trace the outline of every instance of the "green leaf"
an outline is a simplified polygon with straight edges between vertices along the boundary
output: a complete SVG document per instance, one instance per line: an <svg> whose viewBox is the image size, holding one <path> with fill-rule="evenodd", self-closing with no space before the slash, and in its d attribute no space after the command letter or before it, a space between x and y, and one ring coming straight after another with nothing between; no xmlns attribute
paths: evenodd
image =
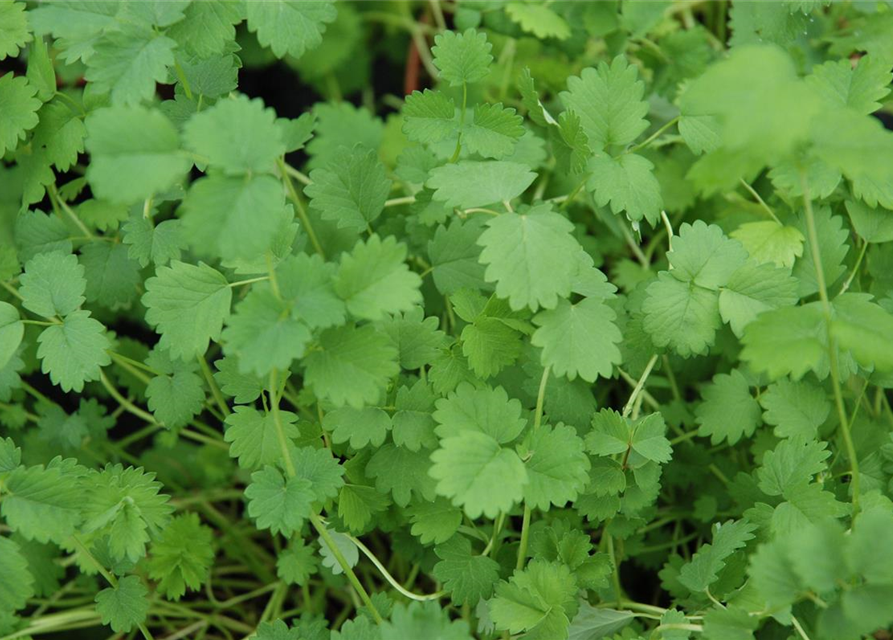
<svg viewBox="0 0 893 640"><path fill-rule="evenodd" d="M169 68L175 63L173 49L177 46L174 41L144 26L126 26L122 29L105 33L95 43L95 51L87 60L86 78L99 93L108 93L113 105L135 106L151 98L155 93L156 83L167 81Z"/></svg>
<svg viewBox="0 0 893 640"><path fill-rule="evenodd" d="M214 365L219 370L213 374L215 380L222 392L234 398L235 402L240 404L251 403L259 397L263 388L261 381L253 375L241 373L237 359L232 356L215 361Z"/></svg>
<svg viewBox="0 0 893 640"><path fill-rule="evenodd" d="M5 367L17 351L22 341L24 334L24 325L17 309L8 303L0 302L0 368Z"/></svg>
<svg viewBox="0 0 893 640"><path fill-rule="evenodd" d="M765 312L747 327L742 338L743 348L740 355L742 361L747 362L755 371L767 373L772 380L788 375L797 381L809 370L826 372L821 376L827 375L827 358L824 337L826 331L821 303L815 302L795 307L787 307Z"/></svg>
<svg viewBox="0 0 893 640"><path fill-rule="evenodd" d="M305 188L312 207L319 210L323 219L335 222L339 228L349 228L362 231L382 213L392 183L387 177L386 171L375 150L358 147L351 149L343 147L333 153L324 167L314 169L310 175L312 183Z"/></svg>
<svg viewBox="0 0 893 640"><path fill-rule="evenodd" d="M84 293L88 284L84 277L85 268L80 265L76 256L57 251L46 253L40 253L26 263L25 271L20 280L20 293L23 306L30 311L47 318L70 315L78 309L85 300Z"/></svg>
<svg viewBox="0 0 893 640"><path fill-rule="evenodd" d="M318 397L326 399L337 407L348 405L360 409L364 404L377 402L391 377L398 374L397 351L386 334L377 331L371 326L356 327L348 325L324 331L320 337L320 349L311 352L305 359L305 381Z"/></svg>
<svg viewBox="0 0 893 640"><path fill-rule="evenodd" d="M832 453L826 449L826 443L800 438L783 439L773 450L764 454L762 463L756 474L759 488L765 493L771 496L787 495L796 488L810 482L814 476L825 470L826 466L825 461Z"/></svg>
<svg viewBox="0 0 893 640"><path fill-rule="evenodd" d="M705 640L751 640L755 637L753 633L759 625L757 617L749 614L746 610L734 606L729 608L714 608L709 610L704 617L703 631Z"/></svg>
<svg viewBox="0 0 893 640"><path fill-rule="evenodd" d="M87 301L109 308L126 304L137 296L137 288L141 281L138 264L129 258L128 251L124 244L103 242L92 242L81 247L80 259L87 285L85 295Z"/></svg>
<svg viewBox="0 0 893 640"><path fill-rule="evenodd" d="M478 161L464 160L457 163L447 164L431 170L426 186L435 190L434 199L445 203L447 207L473 208L510 200L522 194L532 183L537 176L524 165L507 161Z"/></svg>
<svg viewBox="0 0 893 640"><path fill-rule="evenodd" d="M84 517L83 529L85 533L95 533L97 538L108 536L108 551L111 559L117 562L126 560L135 563L146 555L146 545L150 539L157 537L169 522L173 507L168 504L168 496L159 492L161 484L155 480L155 473L145 473L143 469L110 464L99 471L92 471L84 479L82 506Z"/></svg>
<svg viewBox="0 0 893 640"><path fill-rule="evenodd" d="M349 254L344 254L334 280L335 291L346 303L348 311L354 316L361 319L378 320L386 314L408 311L421 301L420 287L421 279L405 265L407 247L391 236L382 240L374 234L366 241L359 241Z"/></svg>
<svg viewBox="0 0 893 640"><path fill-rule="evenodd" d="M0 7L0 45L0 60L10 57L16 57L20 49L33 39L29 28L25 4L18 2L4 2Z"/></svg>
<svg viewBox="0 0 893 640"><path fill-rule="evenodd" d="M430 467L430 451L423 449L414 451L388 443L376 450L365 469L370 478L375 478L376 491L391 495L395 503L402 507L406 507L414 496L418 499L428 501L435 499L434 480L427 474Z"/></svg>
<svg viewBox="0 0 893 640"><path fill-rule="evenodd" d="M403 109L404 123L402 130L410 140L430 144L437 143L453 136L457 130L456 107L454 101L441 92L426 89L422 91L415 91L406 96Z"/></svg>
<svg viewBox="0 0 893 640"><path fill-rule="evenodd" d="M34 595L34 579L29 570L28 562L23 554L19 544L7 537L0 535L0 573L6 577L0 584L0 611L9 612L24 608L28 599Z"/></svg>
<svg viewBox="0 0 893 640"><path fill-rule="evenodd" d="M512 633L527 631L530 638L544 640L548 638L567 637L570 619L576 613L577 605L575 597L577 589L576 580L569 568L560 563L535 559L522 571L516 570L508 583L502 581L497 587L495 597L489 601L490 616L498 629L505 629Z"/></svg>
<svg viewBox="0 0 893 640"><path fill-rule="evenodd" d="M90 316L90 312L81 310L67 315L61 324L55 324L46 328L37 338L39 344L37 355L42 361L41 371L50 376L51 381L66 391L82 392L85 382L100 379L101 368L110 364L111 359L107 352L111 348L111 344L105 334L105 327Z"/></svg>
<svg viewBox="0 0 893 640"><path fill-rule="evenodd" d="M330 0L273 0L268 2L254 3L247 3L247 23L249 31L256 33L258 41L263 47L269 47L279 59L288 55L298 59L308 50L316 48L322 41L322 35L326 29L326 24L334 21L337 14L334 3Z"/></svg>
<svg viewBox="0 0 893 640"><path fill-rule="evenodd" d="M633 425L632 437L630 444L633 451L647 460L659 463L665 463L670 461L672 453L671 445L665 436L666 430L666 425L661 413L652 413L637 420ZM632 457L630 461L631 466L639 466L632 462Z"/></svg>
<svg viewBox="0 0 893 640"><path fill-rule="evenodd" d="M367 407L360 409L349 407L338 408L325 414L323 425L326 431L332 434L333 441L337 443L350 442L350 446L357 450L367 446L380 447L383 443L392 426L390 416L380 408L374 407Z"/></svg>
<svg viewBox="0 0 893 640"><path fill-rule="evenodd" d="M35 97L38 90L23 77L15 77L11 71L0 77L0 155L4 155L9 151L15 150L20 140L25 140L26 132L36 127L39 121L37 113L41 106L41 101Z"/></svg>
<svg viewBox="0 0 893 640"><path fill-rule="evenodd" d="M26 539L44 543L49 542L62 543L72 534L82 518L78 503L80 491L78 478L81 474L78 469L72 469L62 464L59 457L46 467L42 465L16 468L4 480L6 494L0 506L3 516L10 527Z"/></svg>
<svg viewBox="0 0 893 640"><path fill-rule="evenodd" d="M172 367L166 371L166 375L159 375L152 378L146 388L147 404L158 422L170 429L177 429L186 425L203 410L205 398L202 379L194 372L192 363L188 366L181 365Z"/></svg>
<svg viewBox="0 0 893 640"><path fill-rule="evenodd" d="M340 490L338 501L338 515L347 527L354 533L361 533L370 525L376 514L386 510L391 503L386 494L379 493L375 488L369 486L346 483Z"/></svg>
<svg viewBox="0 0 893 640"><path fill-rule="evenodd" d="M457 605L467 604L474 606L482 599L489 598L499 578L499 565L493 560L483 555L473 554L470 541L463 536L453 536L447 541L437 546L435 552L440 561L434 565L433 574L450 594L452 602Z"/></svg>
<svg viewBox="0 0 893 640"><path fill-rule="evenodd" d="M547 511L551 505L562 508L568 503L574 501L588 482L590 464L588 458L583 451L583 442L577 435L573 427L559 425L554 427L542 426L531 433L524 446L530 456L525 463L529 480L524 490L524 501L531 507Z"/></svg>
<svg viewBox="0 0 893 640"><path fill-rule="evenodd" d="M437 435L442 438L461 435L467 432L479 432L490 436L501 444L509 443L516 439L526 425L526 421L521 417L522 407L518 400L510 399L503 388L475 388L464 382L446 398L438 399L433 417L439 425L436 429Z"/></svg>
<svg viewBox="0 0 893 640"><path fill-rule="evenodd" d="M447 540L455 534L462 520L462 511L454 507L445 498L438 498L432 502L421 502L411 505L408 509L412 524L411 533L419 538L421 544L428 544L432 543L439 544Z"/></svg>
<svg viewBox="0 0 893 640"><path fill-rule="evenodd" d="M224 436L225 441L230 443L230 456L238 458L239 466L246 469L255 469L263 466L276 464L283 458L275 419L272 413L262 414L252 407L244 406L236 406L231 414L227 416L225 422L226 428ZM299 432L296 426L297 416L289 411L279 411L279 419L284 433L287 439L298 438Z"/></svg>
<svg viewBox="0 0 893 640"><path fill-rule="evenodd" d="M846 269L843 263L849 248L847 241L849 235L842 217L832 215L830 207L820 206L815 209L814 215L822 266L826 286L830 287L836 280L842 276ZM799 280L799 296L803 298L818 292L818 282L811 244L806 243L801 257L796 262L791 274ZM808 225L804 212L798 217L798 227L804 236L808 236Z"/></svg>
<svg viewBox="0 0 893 640"><path fill-rule="evenodd" d="M178 46L201 58L223 54L228 44L236 38L236 31L234 25L242 21L244 17L245 7L242 3L229 0L208 0L201 2L192 2L184 9L185 19L169 27L167 34L178 42Z"/></svg>
<svg viewBox="0 0 893 640"><path fill-rule="evenodd" d="M820 426L824 423L831 411L831 403L822 389L806 381L794 382L782 379L770 385L765 392L760 395L759 402L763 409L763 422L775 426L774 433L780 437L801 437L808 438L815 437Z"/></svg>
<svg viewBox="0 0 893 640"><path fill-rule="evenodd" d="M672 250L668 252L667 257L674 270L670 272L674 277L685 282L691 282L706 289L715 290L725 285L733 273L746 263L747 253L739 242L726 238L721 229L715 225L709 225L699 220L692 225L685 223L680 227L678 237L674 238Z"/></svg>
<svg viewBox="0 0 893 640"><path fill-rule="evenodd" d="M145 281L146 291L141 300L147 309L146 320L161 333L160 347L168 349L174 358L190 359L205 352L210 341L220 339L223 322L229 315L232 293L225 278L217 271L202 262L198 266L172 260L170 267L157 267L156 276Z"/></svg>
<svg viewBox="0 0 893 640"><path fill-rule="evenodd" d="M448 613L435 602L428 601L423 603L417 602L412 602L407 606L400 604L395 605L390 622L384 622L381 626L381 640L403 640L407 638L436 638L446 640L471 640L471 636L468 623L463 620L450 620ZM365 637L357 637L357 640L365 640ZM340 640L349 640L345 637Z"/></svg>
<svg viewBox="0 0 893 640"><path fill-rule="evenodd" d="M643 100L644 84L638 78L637 67L628 64L625 57L619 55L611 63L601 62L597 68L585 68L579 77L572 76L568 80L568 91L560 93L560 99L568 109L572 110L580 117L584 130L593 149L628 145L649 127L646 119L649 105Z"/></svg>
<svg viewBox="0 0 893 640"><path fill-rule="evenodd" d="M642 308L645 314L644 327L657 347L671 347L682 357L706 354L709 347L713 345L716 331L720 325L720 321L717 292L700 287L692 283L680 281L670 273L662 272L658 277L647 289L647 296Z"/></svg>
<svg viewBox="0 0 893 640"><path fill-rule="evenodd" d="M259 175L244 178L212 175L200 179L192 184L182 204L182 225L184 237L204 255L226 258L238 258L251 259L263 254L280 231L283 218L292 219L291 211L286 205L281 184L273 176Z"/></svg>
<svg viewBox="0 0 893 640"><path fill-rule="evenodd" d="M83 120L69 105L58 99L53 99L42 107L39 113L40 122L34 130L32 144L36 148L41 148L45 149L47 161L53 164L61 171L68 171L71 166L76 164L78 155L84 152L84 142L86 135L86 128ZM53 91L55 91L55 78L53 78Z"/></svg>
<svg viewBox="0 0 893 640"><path fill-rule="evenodd" d="M489 66L493 59L490 53L492 46L488 41L485 33L479 33L474 29L469 29L462 33L458 33L451 31L445 31L435 36L432 52L434 56L434 63L440 72L441 79L449 82L451 86L460 86L466 83L478 82L489 74Z"/></svg>
<svg viewBox="0 0 893 640"><path fill-rule="evenodd" d="M179 136L173 124L160 112L139 107L115 106L94 111L86 119L87 134L86 147L91 156L86 176L96 197L114 203L128 204L150 198L156 193L172 187L191 167L190 161L178 154Z"/></svg>
<svg viewBox="0 0 893 640"><path fill-rule="evenodd" d="M179 600L187 590L196 591L207 582L214 559L213 530L201 524L197 514L187 513L174 518L166 528L158 542L153 545L148 566L149 577L158 582L158 589L167 599Z"/></svg>
<svg viewBox="0 0 893 640"><path fill-rule="evenodd" d="M317 502L323 502L336 496L343 483L342 475L346 472L327 448L317 449L310 446L291 450L291 458L296 471L296 477L305 479L309 481Z"/></svg>
<svg viewBox="0 0 893 640"><path fill-rule="evenodd" d="M477 154L483 157L499 159L510 155L514 150L517 140L524 134L525 130L522 125L522 118L515 114L515 110L511 108L504 108L501 103L491 104L481 103L475 106L472 122L465 125L461 131L461 143L469 152Z"/></svg>
<svg viewBox="0 0 893 640"><path fill-rule="evenodd" d="M855 230L867 243L880 243L893 241L893 212L879 207L870 207L862 202L850 199L846 203L846 209Z"/></svg>
<svg viewBox="0 0 893 640"><path fill-rule="evenodd" d="M243 372L250 372L259 377L266 377L272 369L287 370L295 359L302 357L311 338L310 330L301 322L293 317L289 305L275 294L268 282L253 284L251 291L237 306L234 313L228 318L222 336L226 346L225 352L236 356Z"/></svg>
<svg viewBox="0 0 893 640"><path fill-rule="evenodd" d="M442 225L438 227L433 238L428 244L428 253L432 267L432 275L437 290L448 296L463 288L478 288L483 285L485 268L479 261L481 249L477 242L482 230L482 222L479 218L466 221L453 220L448 227Z"/></svg>
<svg viewBox="0 0 893 640"><path fill-rule="evenodd" d="M711 443L715 445L725 440L734 445L743 437L751 437L760 421L760 406L751 394L748 381L738 369L734 369L728 374L716 374L711 384L702 391L703 402L696 409L696 419L699 425L698 435L711 438Z"/></svg>
<svg viewBox="0 0 893 640"><path fill-rule="evenodd" d="M276 275L282 297L291 302L293 313L310 328L323 328L343 324L346 318L345 304L335 293L332 281L337 268L335 264L325 262L317 255L309 256L305 254L287 257L277 266Z"/></svg>
<svg viewBox="0 0 893 640"><path fill-rule="evenodd" d="M539 327L530 340L532 344L542 348L541 362L545 366L550 366L555 374L567 376L572 381L579 375L586 382L594 382L598 376L610 377L614 365L621 363L621 355L617 345L623 338L615 323L616 317L615 311L600 300L593 298L586 298L575 304L561 299L555 309L540 312L533 320Z"/></svg>
<svg viewBox="0 0 893 640"><path fill-rule="evenodd" d="M441 440L440 448L431 455L433 463L429 473L437 482L437 493L451 499L453 504L462 507L469 518L475 519L482 516L493 519L500 513L506 513L523 498L523 488L528 479L524 464L513 450L503 448L492 436L476 431L466 430L458 434Z"/></svg>
<svg viewBox="0 0 893 640"><path fill-rule="evenodd" d="M603 409L592 417L592 431L586 436L586 446L591 453L598 456L609 456L626 452L629 448L632 435L631 428L627 420L617 412L609 409Z"/></svg>
<svg viewBox="0 0 893 640"><path fill-rule="evenodd" d="M523 347L520 333L508 325L501 318L481 317L463 329L461 336L463 353L466 357L471 370L482 379L488 378L498 373L505 367L515 362L521 354Z"/></svg>
<svg viewBox="0 0 893 640"><path fill-rule="evenodd" d="M123 236L122 241L126 247L128 257L139 262L140 266L144 268L151 263L157 266L167 265L171 260L180 260L184 244L181 234L181 224L179 220L165 220L155 225L150 221L140 215L135 215L122 225Z"/></svg>
<svg viewBox="0 0 893 640"><path fill-rule="evenodd" d="M138 576L130 575L119 579L117 585L100 591L95 598L97 612L100 616L103 624L110 626L113 631L125 633L130 631L134 626L142 624L145 620L150 607L148 597L148 590Z"/></svg>
<svg viewBox="0 0 893 640"><path fill-rule="evenodd" d="M571 30L566 21L547 6L520 2L510 2L506 7L506 14L526 32L531 33L538 38L543 39L553 37L559 40L565 40L571 36Z"/></svg>
<svg viewBox="0 0 893 640"><path fill-rule="evenodd" d="M796 304L799 297L797 293L798 281L790 275L787 269L777 268L767 263L759 264L749 261L732 274L719 296L719 311L723 321L728 323L737 337L743 336L745 328L763 312Z"/></svg>
<svg viewBox="0 0 893 640"><path fill-rule="evenodd" d="M438 319L434 317L424 317L424 312L421 307L416 307L402 314L396 314L389 319L382 322L380 328L390 336L399 350L401 367L408 370L418 369L433 362L446 340L445 334L438 329L439 323Z"/></svg>
<svg viewBox="0 0 893 640"><path fill-rule="evenodd" d="M690 562L683 566L679 575L680 582L693 592L703 591L717 580L719 572L725 567L727 559L736 551L742 548L754 537L753 532L757 527L745 520L735 520L716 525L714 532L712 544L705 544L701 546Z"/></svg>
<svg viewBox="0 0 893 640"><path fill-rule="evenodd" d="M488 228L480 237L477 243L484 247L479 261L487 266L484 278L489 282L495 282L497 295L508 300L512 308L518 310L528 306L532 311L540 307L555 308L559 298L568 296L577 270L576 263L566 258L579 253L579 245L572 235L573 225L564 217L554 212L546 205L538 205L522 214L506 213L488 220Z"/></svg>
<svg viewBox="0 0 893 640"><path fill-rule="evenodd" d="M267 466L262 470L252 473L251 482L245 490L245 495L248 500L248 515L255 519L259 529L270 529L272 534L281 533L288 539L295 532L300 530L306 518L309 517L314 495L310 481L304 478L296 477L285 479L277 469Z"/></svg>
<svg viewBox="0 0 893 640"><path fill-rule="evenodd" d="M592 638L609 637L626 627L634 618L634 613L627 611L620 611L612 609L599 608L583 603L578 614L573 619L568 630L569 638L576 640L582 640ZM671 640L666 631L662 631L662 636L667 640ZM662 618L661 624L665 623Z"/></svg>
<svg viewBox="0 0 893 640"><path fill-rule="evenodd" d="M257 628L256 640L301 640L297 629L291 629L281 620L276 620L273 622L262 622ZM348 620L347 624L351 623Z"/></svg>
<svg viewBox="0 0 893 640"><path fill-rule="evenodd" d="M318 572L319 561L312 547L307 546L302 539L294 539L286 549L280 552L276 563L277 569L277 576L288 584L303 586L307 585L311 576Z"/></svg>
<svg viewBox="0 0 893 640"><path fill-rule="evenodd" d="M205 159L211 167L220 169L228 174L238 175L256 172L271 173L275 168L277 159L284 154L286 149L276 122L275 110L265 108L261 99L250 99L242 94L230 99L225 99L193 116L184 127L184 142L189 149Z"/></svg>
<svg viewBox="0 0 893 640"><path fill-rule="evenodd" d="M586 185L593 193L596 203L600 206L605 206L610 202L612 211L617 214L625 211L627 216L631 221L647 220L652 226L658 223L663 203L659 184L653 172L654 166L650 161L639 155L631 153L621 155L615 158L603 153L598 153L589 158L588 169L591 173Z"/></svg>
<svg viewBox="0 0 893 640"><path fill-rule="evenodd" d="M863 114L870 114L878 110L881 106L880 102L889 94L889 86L893 76L884 61L868 55L860 58L856 67L848 60L832 60L813 68L811 76L807 76L807 83L815 89L831 107L846 107Z"/></svg>
<svg viewBox="0 0 893 640"><path fill-rule="evenodd" d="M830 331L839 348L850 352L858 363L864 367L874 367L880 371L893 371L893 346L888 339L893 328L893 315L879 305L871 301L872 297L868 294L844 293L833 300L833 307L835 314Z"/></svg>
<svg viewBox="0 0 893 640"><path fill-rule="evenodd" d="M796 258L801 257L803 253L804 236L796 227L784 226L773 220L750 222L742 225L730 234L731 238L739 241L747 251L751 258L759 263L771 262L780 267L792 267Z"/></svg>

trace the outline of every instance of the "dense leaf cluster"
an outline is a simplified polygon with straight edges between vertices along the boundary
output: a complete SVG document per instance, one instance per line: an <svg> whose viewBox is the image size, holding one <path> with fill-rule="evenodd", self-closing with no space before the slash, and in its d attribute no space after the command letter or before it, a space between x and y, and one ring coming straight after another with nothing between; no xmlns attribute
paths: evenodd
<svg viewBox="0 0 893 640"><path fill-rule="evenodd" d="M0 637L358 640L586 639L835 640L888 637L893 620L893 285L893 135L883 127L893 68L893 9L883 2L620 2L235 0L0 1Z"/></svg>

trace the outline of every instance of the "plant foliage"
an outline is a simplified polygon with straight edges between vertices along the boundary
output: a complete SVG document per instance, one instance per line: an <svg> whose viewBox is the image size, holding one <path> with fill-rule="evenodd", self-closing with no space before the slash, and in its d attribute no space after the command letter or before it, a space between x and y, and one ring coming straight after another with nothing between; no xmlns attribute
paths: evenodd
<svg viewBox="0 0 893 640"><path fill-rule="evenodd" d="M889 130L893 13L888 3L804 0L770 2L421 0L408 2L307 0L0 1L0 640L41 637L302 640L686 640L845 640L889 638L893 622L893 135Z"/></svg>

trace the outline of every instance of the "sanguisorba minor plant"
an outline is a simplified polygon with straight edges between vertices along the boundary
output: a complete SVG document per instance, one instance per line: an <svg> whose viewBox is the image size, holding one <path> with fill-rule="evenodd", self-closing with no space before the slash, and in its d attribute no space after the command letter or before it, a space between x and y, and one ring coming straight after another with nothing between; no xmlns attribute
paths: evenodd
<svg viewBox="0 0 893 640"><path fill-rule="evenodd" d="M893 237L893 134L884 129L893 55L893 10L886 2L621 2L226 0L0 2L0 639L528 640L845 640L889 638L893 615Z"/></svg>

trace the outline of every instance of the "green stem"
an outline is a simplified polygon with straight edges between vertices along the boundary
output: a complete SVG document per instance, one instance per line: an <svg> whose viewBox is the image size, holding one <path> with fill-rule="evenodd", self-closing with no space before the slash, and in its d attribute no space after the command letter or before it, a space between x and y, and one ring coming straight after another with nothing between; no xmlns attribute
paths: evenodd
<svg viewBox="0 0 893 640"><path fill-rule="evenodd" d="M641 376L622 411L622 416L627 418L632 410L638 397L642 392L648 377L656 363L659 356L655 353L647 364Z"/></svg>
<svg viewBox="0 0 893 640"><path fill-rule="evenodd" d="M299 217L316 252L325 260L325 253L315 232L309 218L303 203L291 180L291 176L301 175L306 181L305 185L310 183L310 179L305 176L285 163L284 159L281 158L277 161L279 166L282 179L286 186L289 196L295 207Z"/></svg>
<svg viewBox="0 0 893 640"><path fill-rule="evenodd" d="M825 321L832 383L841 431L851 468L852 499L854 511L854 516L859 512L860 484L859 464L842 395L836 346L832 329L832 309L828 294L822 263L817 229L805 172L801 170L800 175L809 242L815 270L819 296L821 301Z"/></svg>
<svg viewBox="0 0 893 640"><path fill-rule="evenodd" d="M100 380L102 384L113 398L128 412L151 424L161 424L151 414L141 409L125 398L120 393L112 384L108 379L104 372L100 372Z"/></svg>
<svg viewBox="0 0 893 640"><path fill-rule="evenodd" d="M266 281L270 279L269 275L265 276L261 276L253 278L238 281L230 283L227 286L231 288L263 281Z"/></svg>
<svg viewBox="0 0 893 640"><path fill-rule="evenodd" d="M525 565L529 540L529 531L531 516L531 509L529 504L525 503L522 519L522 524L521 535L516 564L516 569L521 570ZM547 387L551 368L550 366L546 366L543 371L539 387L538 392L534 416L534 420L532 429L535 431L540 428L543 412L545 392Z"/></svg>
<svg viewBox="0 0 893 640"><path fill-rule="evenodd" d="M326 527L317 514L311 513L310 518L310 522L329 549L339 564L353 587L371 613L377 624L382 624L384 621L371 599L368 593L334 541Z"/></svg>
<svg viewBox="0 0 893 640"><path fill-rule="evenodd" d="M752 186L743 179L739 181L754 198L757 202L768 214L774 221L780 225L782 224L781 222L774 212Z"/></svg>
<svg viewBox="0 0 893 640"><path fill-rule="evenodd" d="M626 153L634 153L646 147L679 121L679 115L666 123L645 140L629 149Z"/></svg>
<svg viewBox="0 0 893 640"><path fill-rule="evenodd" d="M231 411L226 402L215 380L208 364L203 356L199 355L197 358L206 381L210 389L212 396L217 404L220 408L224 416L230 415Z"/></svg>
<svg viewBox="0 0 893 640"><path fill-rule="evenodd" d="M462 102L460 114L459 131L457 139L457 143L453 154L449 161L450 163L454 163L458 161L461 151L461 131L464 125L467 107L467 83L463 82L462 87Z"/></svg>

